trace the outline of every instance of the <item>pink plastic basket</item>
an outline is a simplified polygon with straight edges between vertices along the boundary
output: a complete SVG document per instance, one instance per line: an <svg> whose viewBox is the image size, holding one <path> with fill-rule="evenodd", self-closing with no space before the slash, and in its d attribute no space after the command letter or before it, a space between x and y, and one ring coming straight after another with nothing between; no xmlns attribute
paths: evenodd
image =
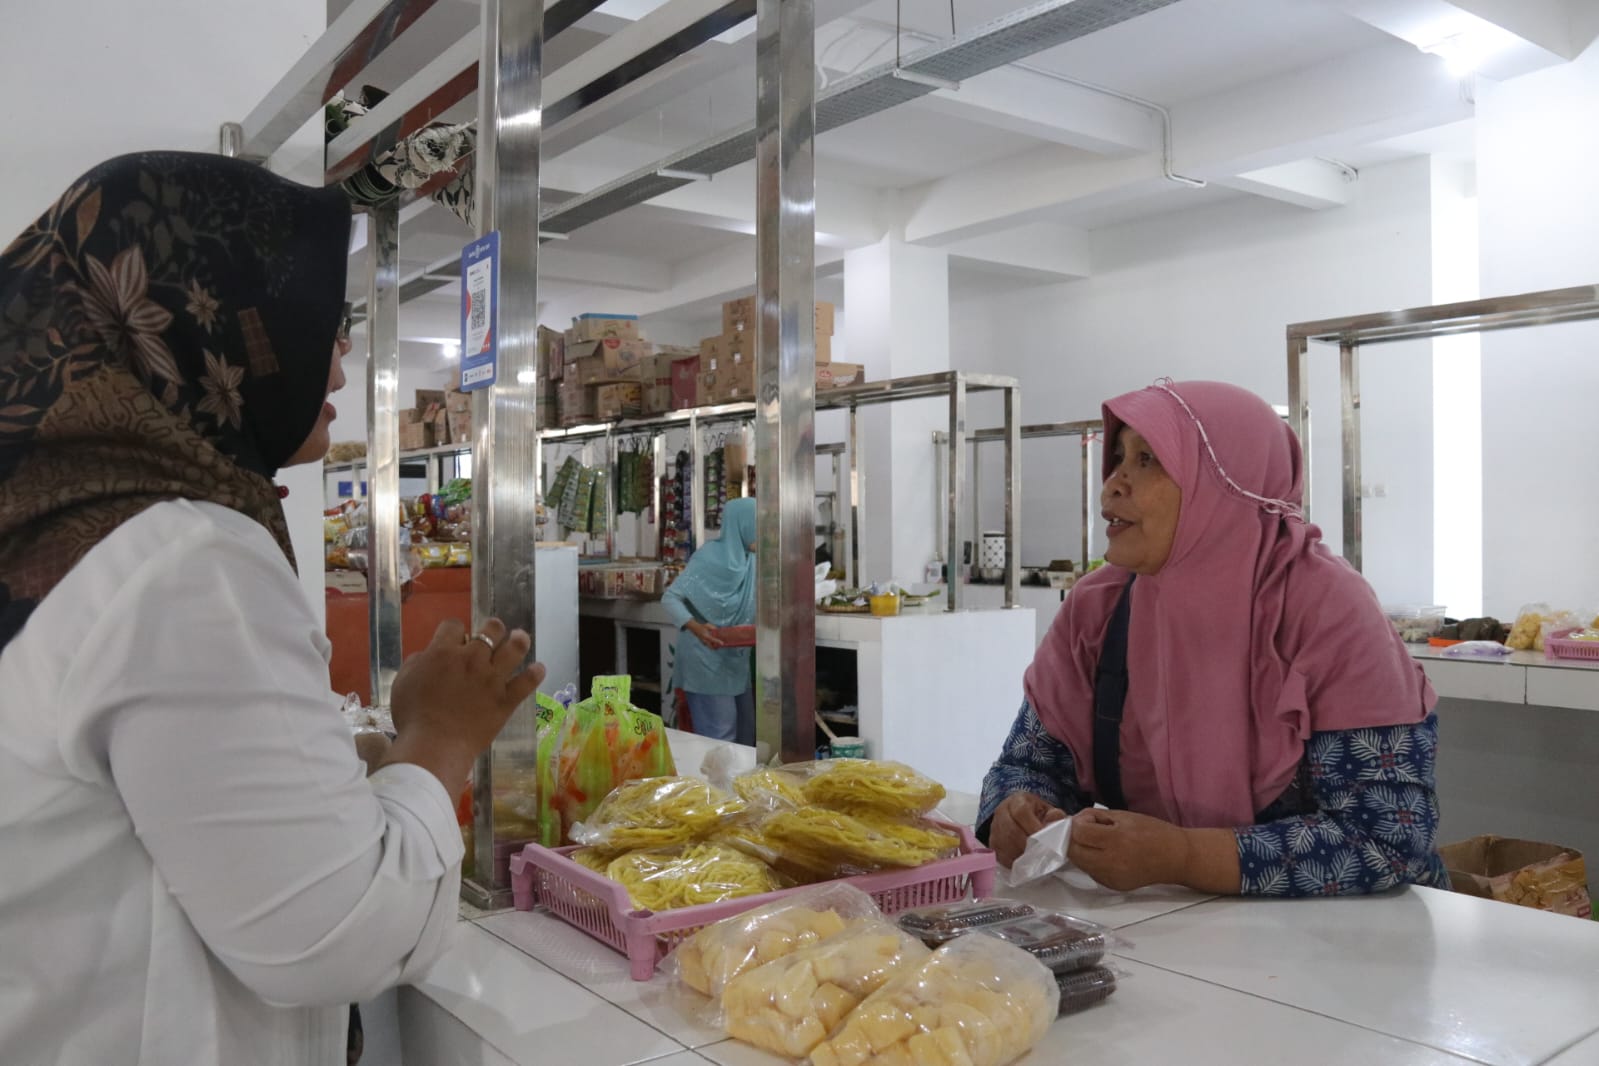
<svg viewBox="0 0 1599 1066"><path fill-rule="evenodd" d="M633 980L650 980L657 964L673 947L706 925L796 892L799 888L661 912L634 909L624 887L566 857L577 848L550 849L533 843L509 859L515 909L526 911L538 905L628 957ZM886 871L842 879L870 895L886 915L923 905L992 896L996 864L994 852L980 846L969 828L938 822L961 836L961 854L911 870Z"/></svg>
<svg viewBox="0 0 1599 1066"><path fill-rule="evenodd" d="M1583 660L1599 660L1599 641L1583 641L1567 639L1568 635L1576 630L1567 628L1555 631L1545 640L1545 652L1547 657Z"/></svg>

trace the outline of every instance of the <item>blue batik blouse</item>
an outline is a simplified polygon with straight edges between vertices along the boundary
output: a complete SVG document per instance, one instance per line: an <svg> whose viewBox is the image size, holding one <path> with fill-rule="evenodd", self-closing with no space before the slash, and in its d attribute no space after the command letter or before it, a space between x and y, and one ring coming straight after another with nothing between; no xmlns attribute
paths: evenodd
<svg viewBox="0 0 1599 1066"><path fill-rule="evenodd" d="M1435 848L1439 817L1434 774L1438 722L1435 712L1420 724L1315 732L1308 741L1296 781L1249 826L1235 827L1243 895L1287 897L1368 894L1407 884L1449 888L1448 876ZM1071 815L1094 804L1080 785L1071 750L1046 730L1032 706L1024 701L999 757L985 777L978 820L980 838L985 838L998 804L1017 791L1031 792Z"/></svg>

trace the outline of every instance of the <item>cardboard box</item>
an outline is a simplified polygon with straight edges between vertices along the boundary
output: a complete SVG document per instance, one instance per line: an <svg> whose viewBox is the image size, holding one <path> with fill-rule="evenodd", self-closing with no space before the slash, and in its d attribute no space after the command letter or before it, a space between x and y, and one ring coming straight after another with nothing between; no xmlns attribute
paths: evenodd
<svg viewBox="0 0 1599 1066"><path fill-rule="evenodd" d="M753 362L756 356L754 332L730 333L702 341L701 355L707 362L707 369L713 363L719 366L722 361L729 359L736 361L747 360ZM819 333L815 337L815 358L818 365L832 362L832 337Z"/></svg>
<svg viewBox="0 0 1599 1066"><path fill-rule="evenodd" d="M594 408L597 418L602 421L641 416L643 412L643 389L639 383L617 383L597 386L595 390Z"/></svg>
<svg viewBox="0 0 1599 1066"><path fill-rule="evenodd" d="M564 334L546 327L540 327L538 333L539 357L539 377L554 381L560 379L564 368L566 344Z"/></svg>
<svg viewBox="0 0 1599 1066"><path fill-rule="evenodd" d="M558 405L559 422L564 428L593 421L593 391L582 384L575 375L569 374L560 383L558 390Z"/></svg>
<svg viewBox="0 0 1599 1066"><path fill-rule="evenodd" d="M702 404L713 405L747 401L753 399L754 387L754 364L746 362L723 363L722 369L702 373L700 380L700 398Z"/></svg>
<svg viewBox="0 0 1599 1066"><path fill-rule="evenodd" d="M670 377L671 409L675 410L688 409L699 405L699 385L701 358L697 356L672 360Z"/></svg>
<svg viewBox="0 0 1599 1066"><path fill-rule="evenodd" d="M408 421L402 418L399 428L399 446L402 451L416 451L434 446L434 428L431 423L420 421Z"/></svg>
<svg viewBox="0 0 1599 1066"><path fill-rule="evenodd" d="M452 413L465 412L470 413L472 406L472 398L470 394L454 390L448 390L445 395L445 409Z"/></svg>
<svg viewBox="0 0 1599 1066"><path fill-rule="evenodd" d="M816 381L818 389L825 389L858 384L865 382L864 367L858 364L840 363L819 364L816 369Z"/></svg>
<svg viewBox="0 0 1599 1066"><path fill-rule="evenodd" d="M1456 892L1589 919L1592 909L1583 854L1575 849L1545 843L1487 835L1441 847L1439 851Z"/></svg>
<svg viewBox="0 0 1599 1066"><path fill-rule="evenodd" d="M581 343L613 338L624 340L639 340L641 335L637 316L596 313L581 315L574 319L570 337Z"/></svg>
<svg viewBox="0 0 1599 1066"><path fill-rule="evenodd" d="M754 332L757 318L756 297L750 296L725 303L723 310L723 334ZM836 308L831 303L819 302L815 306L815 331L818 337L834 335L836 327Z"/></svg>
<svg viewBox="0 0 1599 1066"><path fill-rule="evenodd" d="M608 338L598 341L588 342L582 341L566 346L564 360L566 366L589 360L600 360L613 377L620 378L637 367L642 361L654 355L654 345L644 341Z"/></svg>
<svg viewBox="0 0 1599 1066"><path fill-rule="evenodd" d="M567 363L561 382L563 386L569 383L585 387L594 385L629 381L636 382L640 380L640 372L637 366L621 370L616 370L606 364L605 359L591 356Z"/></svg>
<svg viewBox="0 0 1599 1066"><path fill-rule="evenodd" d="M417 412L424 412L429 408L435 406L443 406L445 402L446 390L417 389L415 393L415 408Z"/></svg>
<svg viewBox="0 0 1599 1066"><path fill-rule="evenodd" d="M656 384L643 386L643 412L646 417L665 414L674 410L674 396L671 384L663 385Z"/></svg>
<svg viewBox="0 0 1599 1066"><path fill-rule="evenodd" d="M470 410L462 411L452 410L447 412L447 418L450 436L452 443L461 444L471 443L473 439L473 425L472 414Z"/></svg>
<svg viewBox="0 0 1599 1066"><path fill-rule="evenodd" d="M455 443L451 435L448 412L441 407L435 409L431 409L428 418L434 428L434 438L436 446L442 446ZM461 443L466 443L465 437Z"/></svg>

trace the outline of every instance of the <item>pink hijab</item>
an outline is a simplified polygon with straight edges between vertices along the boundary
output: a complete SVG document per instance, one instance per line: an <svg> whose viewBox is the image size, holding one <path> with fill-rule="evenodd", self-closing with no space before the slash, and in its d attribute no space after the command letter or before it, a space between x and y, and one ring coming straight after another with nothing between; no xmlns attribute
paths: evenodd
<svg viewBox="0 0 1599 1066"><path fill-rule="evenodd" d="M1124 425L1138 430L1182 491L1182 505L1171 555L1159 573L1141 577L1133 584L1127 657L1130 682L1123 717L1124 747L1145 745L1161 806L1183 827L1227 827L1251 824L1293 781L1311 733L1424 721L1436 699L1419 665L1411 660L1364 578L1322 543L1320 530L1302 519L1303 459L1297 438L1268 405L1246 390L1216 382L1163 383L1113 399L1103 407L1107 441L1113 443ZM1129 573L1108 565L1075 586L1025 676L1025 693L1046 729L1071 749L1082 786L1092 794L1093 678L1109 620ZM1107 444L1104 471L1107 478L1115 461Z"/></svg>

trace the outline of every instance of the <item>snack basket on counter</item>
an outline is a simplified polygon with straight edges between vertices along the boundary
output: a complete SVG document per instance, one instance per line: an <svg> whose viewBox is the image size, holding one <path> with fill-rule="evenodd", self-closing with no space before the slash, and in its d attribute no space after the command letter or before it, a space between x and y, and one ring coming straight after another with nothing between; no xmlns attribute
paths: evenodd
<svg viewBox="0 0 1599 1066"><path fill-rule="evenodd" d="M1566 628L1555 630L1545 641L1545 654L1550 658L1584 660L1599 660L1599 629L1589 629Z"/></svg>
<svg viewBox="0 0 1599 1066"><path fill-rule="evenodd" d="M659 912L635 909L625 886L568 858L578 847L547 848L531 843L509 859L515 909L528 911L539 905L629 958L633 980L649 980L658 962L676 945L706 925L803 890L806 886ZM885 914L931 904L992 895L997 862L993 852L979 845L969 827L937 822L960 837L960 854L911 869L888 870L839 879L867 893Z"/></svg>

